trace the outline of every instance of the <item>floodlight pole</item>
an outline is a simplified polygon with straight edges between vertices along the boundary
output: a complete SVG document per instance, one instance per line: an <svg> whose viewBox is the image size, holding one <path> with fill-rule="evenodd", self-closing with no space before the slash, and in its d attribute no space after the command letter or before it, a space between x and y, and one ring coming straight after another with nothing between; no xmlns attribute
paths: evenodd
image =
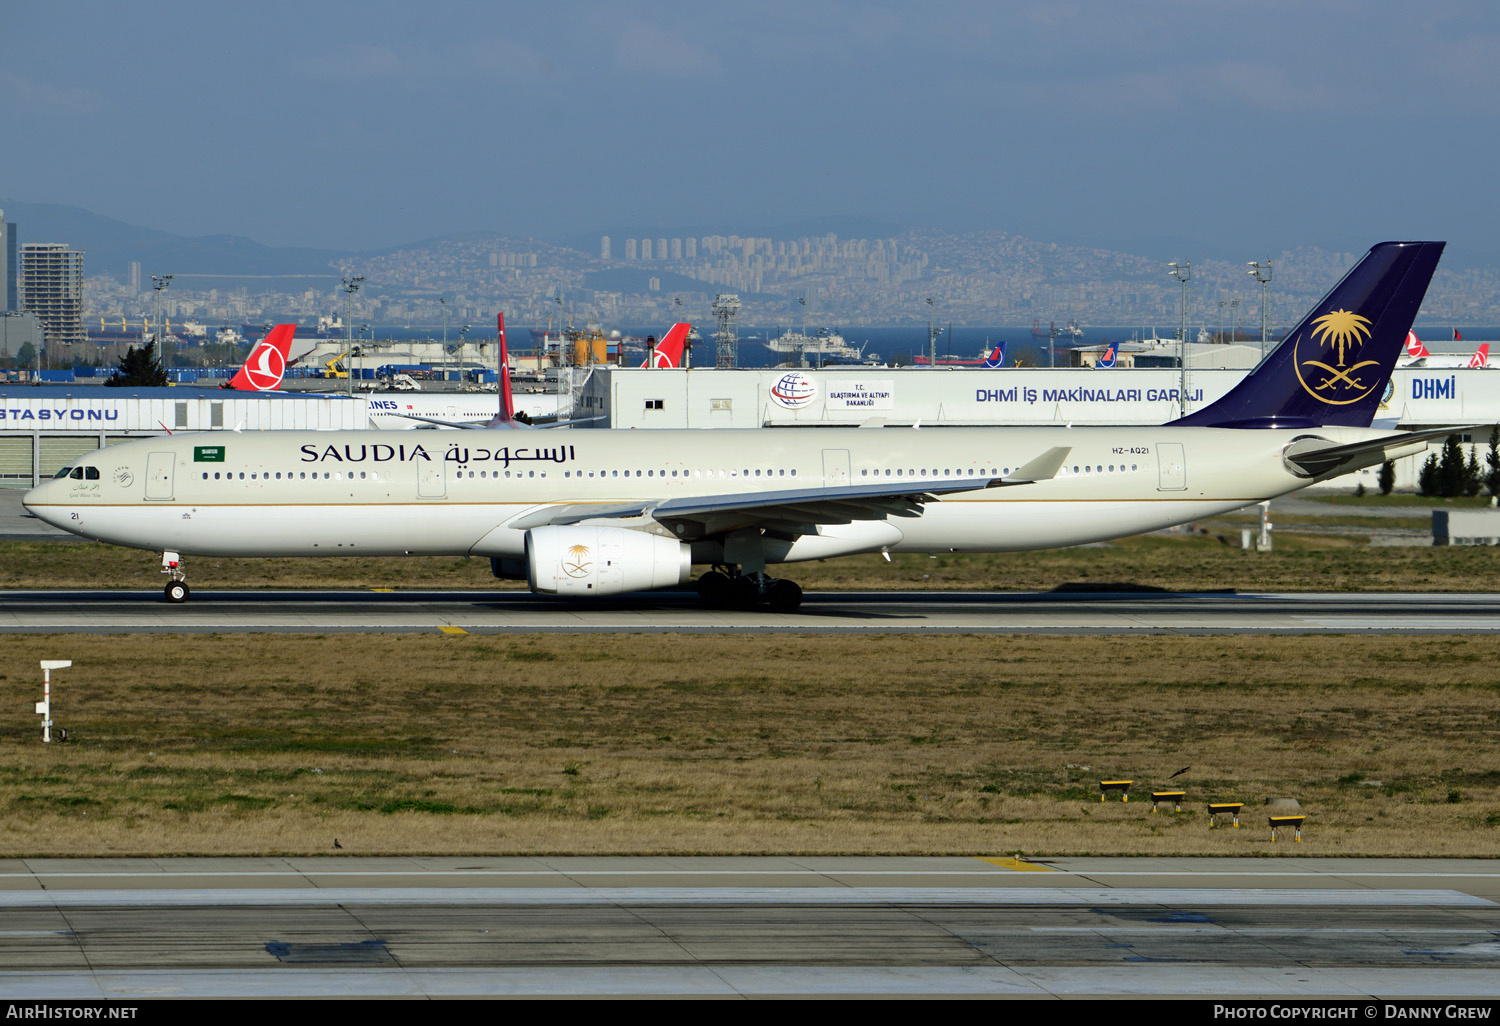
<svg viewBox="0 0 1500 1026"><path fill-rule="evenodd" d="M53 723L50 713L50 672L54 669L68 668L72 666L71 660L41 660L40 665L44 672L44 696L43 701L36 703L35 709L36 713L43 716L43 740L46 744L51 742L51 730Z"/></svg>
<svg viewBox="0 0 1500 1026"><path fill-rule="evenodd" d="M1185 416L1187 412L1187 357L1188 301L1187 284L1191 277L1191 261L1185 261L1180 264L1176 262L1169 263L1170 273L1182 284L1182 322L1179 340L1179 354L1180 376L1179 395L1180 415Z"/></svg>
<svg viewBox="0 0 1500 1026"><path fill-rule="evenodd" d="M1256 278L1262 285L1262 312L1261 355L1264 360L1268 344L1268 286L1272 278L1272 264L1268 258L1263 265L1259 262L1249 262L1247 273Z"/></svg>
<svg viewBox="0 0 1500 1026"><path fill-rule="evenodd" d="M363 356L367 349L373 349L373 328L367 324L363 324L358 327L362 342L357 353L351 349L350 358L350 372L352 381L357 356Z"/></svg>
<svg viewBox="0 0 1500 1026"><path fill-rule="evenodd" d="M928 342L929 369L935 369L937 365L936 361L935 338L933 331L934 298L930 297L926 297L926 302L929 307Z"/></svg>
<svg viewBox="0 0 1500 1026"><path fill-rule="evenodd" d="M162 291L168 287L174 275L152 275L153 287L155 294L156 330L152 340L160 344L157 347L157 356L159 361L164 361L165 336L162 330Z"/></svg>
<svg viewBox="0 0 1500 1026"><path fill-rule="evenodd" d="M352 276L342 278L343 289L346 293L346 364L347 394L351 399L353 395L353 347L352 300L355 293L359 290L360 284L367 279L362 276Z"/></svg>

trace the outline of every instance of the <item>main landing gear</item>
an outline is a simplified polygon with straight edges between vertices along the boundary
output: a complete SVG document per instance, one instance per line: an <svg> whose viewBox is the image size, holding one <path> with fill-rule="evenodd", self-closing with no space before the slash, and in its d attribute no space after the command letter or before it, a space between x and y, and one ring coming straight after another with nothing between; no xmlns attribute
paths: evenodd
<svg viewBox="0 0 1500 1026"><path fill-rule="evenodd" d="M166 585L164 591L166 602L177 604L186 602L191 591L185 582L185 574L182 569L181 558L177 552L164 552L162 559L162 573L170 575L170 579Z"/></svg>
<svg viewBox="0 0 1500 1026"><path fill-rule="evenodd" d="M762 572L742 573L736 568L715 568L701 576L696 583L701 603L711 608L750 609L762 603L775 611L787 612L798 608L802 600L802 590L794 581L770 578Z"/></svg>

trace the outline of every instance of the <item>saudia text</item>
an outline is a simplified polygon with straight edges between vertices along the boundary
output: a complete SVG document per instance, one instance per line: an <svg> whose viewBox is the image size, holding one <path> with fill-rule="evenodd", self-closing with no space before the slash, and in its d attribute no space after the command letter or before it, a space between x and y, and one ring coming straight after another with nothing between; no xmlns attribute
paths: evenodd
<svg viewBox="0 0 1500 1026"><path fill-rule="evenodd" d="M338 462L343 463L436 461L464 464L472 462L486 462L508 467L513 463L534 462L569 463L576 459L575 446L539 447L508 447L492 448L450 445L438 455L436 447L431 453L423 444L379 444L341 445L329 444L321 448L314 444L301 445L301 462Z"/></svg>

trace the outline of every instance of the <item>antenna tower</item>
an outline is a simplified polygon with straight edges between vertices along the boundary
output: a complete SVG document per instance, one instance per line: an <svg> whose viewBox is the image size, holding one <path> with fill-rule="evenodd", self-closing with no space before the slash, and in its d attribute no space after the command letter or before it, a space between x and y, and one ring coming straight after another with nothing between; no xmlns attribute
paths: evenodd
<svg viewBox="0 0 1500 1026"><path fill-rule="evenodd" d="M735 322L741 305L739 295L732 293L719 293L711 307L716 321L716 338L717 348L716 369L733 368L737 365L737 342Z"/></svg>

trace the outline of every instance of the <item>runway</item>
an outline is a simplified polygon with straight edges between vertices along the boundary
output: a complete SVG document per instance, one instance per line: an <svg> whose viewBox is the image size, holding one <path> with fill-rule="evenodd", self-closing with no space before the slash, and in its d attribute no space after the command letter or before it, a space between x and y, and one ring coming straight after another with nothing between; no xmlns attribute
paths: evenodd
<svg viewBox="0 0 1500 1026"><path fill-rule="evenodd" d="M808 594L801 609L788 613L704 609L690 592L660 592L590 603L552 600L517 591L222 591L204 588L183 605L166 604L159 591L0 591L0 632L156 633L179 632L280 632L617 633L818 633L1309 634L1374 630L1393 634L1488 633L1500 630L1500 596L1488 594L1270 594L1127 592L996 593L992 592L833 592Z"/></svg>
<svg viewBox="0 0 1500 1026"><path fill-rule="evenodd" d="M94 860L0 860L0 996L6 999L113 1000L174 996L638 996L757 997L829 995L1056 997L1112 995L1350 999L1500 997L1500 860L1059 858L1033 862L992 856L916 858L377 858Z"/></svg>

